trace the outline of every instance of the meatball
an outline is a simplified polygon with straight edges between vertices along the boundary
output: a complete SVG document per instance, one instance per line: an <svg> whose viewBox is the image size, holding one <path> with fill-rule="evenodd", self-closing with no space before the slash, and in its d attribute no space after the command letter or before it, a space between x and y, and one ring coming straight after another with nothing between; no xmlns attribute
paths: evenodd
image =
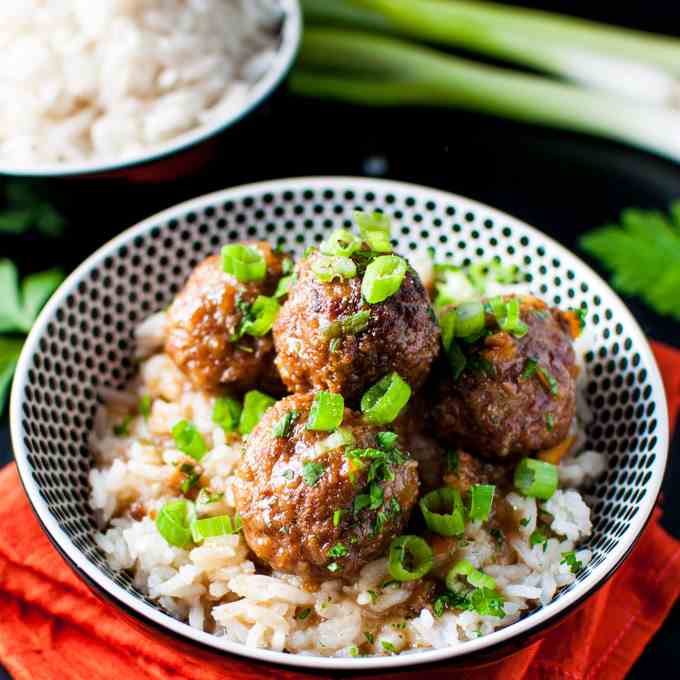
<svg viewBox="0 0 680 680"><path fill-rule="evenodd" d="M434 381L433 423L439 437L447 443L484 456L494 458L523 455L554 446L566 437L575 414L575 382L577 370L570 332L571 320L566 313L550 308L535 297L520 298L520 316L529 330L522 338L497 330L471 345L459 343L466 355L466 368L455 382L449 367L442 365ZM487 328L493 328L494 320L487 317Z"/></svg>
<svg viewBox="0 0 680 680"><path fill-rule="evenodd" d="M276 321L273 332L277 353L276 363L283 381L291 392L305 392L316 388L340 393L353 404L369 386L394 370L415 390L422 385L439 350L439 330L426 293L415 271L409 267L399 290L382 302L370 304L361 299L362 276L325 283L318 280L311 268L319 253L313 252L296 266L296 280Z"/></svg>
<svg viewBox="0 0 680 680"><path fill-rule="evenodd" d="M214 390L222 384L240 391L257 386L281 394L282 386L273 364L274 347L270 332L261 338L245 335L236 341L232 341L241 323L247 305L252 304L259 295L272 296L281 275L284 256L274 252L267 242L253 242L246 244L258 250L265 258L267 273L263 280L244 283L224 272L220 255L208 257L195 269L169 309L165 350L175 363L190 379L197 389Z"/></svg>
<svg viewBox="0 0 680 680"><path fill-rule="evenodd" d="M306 426L314 394L291 395L270 408L250 435L237 472L240 482L235 489L236 506L242 521L245 539L256 556L273 569L296 574L308 578L349 577L356 574L365 564L384 553L393 537L400 533L418 496L417 463L393 444L385 441L379 429L365 423L360 415L346 408L341 428L332 433L307 430ZM346 446L337 440L351 432L354 443ZM360 456L364 449L373 449L372 457ZM329 436L335 440L335 445L328 442Z"/></svg>

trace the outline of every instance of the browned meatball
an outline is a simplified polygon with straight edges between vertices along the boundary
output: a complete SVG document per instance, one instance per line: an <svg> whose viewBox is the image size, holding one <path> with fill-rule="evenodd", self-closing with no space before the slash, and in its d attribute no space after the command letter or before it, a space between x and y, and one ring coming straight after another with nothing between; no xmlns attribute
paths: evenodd
<svg viewBox="0 0 680 680"><path fill-rule="evenodd" d="M387 299L377 304L369 304L362 299L361 290L362 280L361 273L353 278L324 283L319 281L310 267L320 253L313 252L296 266L296 280L274 326L273 332L277 353L276 363L283 381L291 392L300 392L321 389L340 393L352 403L359 398L366 389L391 371L396 371L415 390L422 385L439 350L439 331L426 293L415 271L409 267L399 290ZM356 324L358 313L365 313L367 317ZM351 328L353 320L358 328Z"/></svg>
<svg viewBox="0 0 680 680"><path fill-rule="evenodd" d="M350 577L367 563L384 553L393 537L400 533L418 496L417 463L398 449L390 449L377 438L380 429L365 423L359 414L345 408L342 426L354 436L353 446L336 446L320 454L318 446L333 434L308 430L306 425L314 394L290 395L268 410L250 436L238 469L240 481L235 490L237 508L242 520L245 539L256 556L274 569L297 574L307 578ZM359 458L347 453L353 449L387 449L381 468L380 458ZM297 413L285 436L275 436L275 428L292 410ZM369 476L376 478L369 484Z"/></svg>
<svg viewBox="0 0 680 680"><path fill-rule="evenodd" d="M273 251L267 242L254 242L246 244L262 252L267 265L265 280L242 283L233 276L224 272L220 255L208 257L194 270L184 287L176 297L168 312L166 351L176 364L191 380L197 388L212 390L223 384L242 391L258 385L268 391L280 392L282 387L274 366L274 345L270 334L257 338L246 334L236 342L231 341L243 318L243 306L250 304L260 295L272 295L282 274L283 256Z"/></svg>
<svg viewBox="0 0 680 680"><path fill-rule="evenodd" d="M520 299L520 317L528 325L528 333L519 338L498 330L470 346L463 342L458 343L467 355L466 369L455 382L451 372L442 362L434 381L433 421L437 434L447 443L484 456L500 458L527 454L554 446L566 438L575 413L575 380L577 371L570 333L571 320L559 310L549 308L541 301L530 296Z"/></svg>

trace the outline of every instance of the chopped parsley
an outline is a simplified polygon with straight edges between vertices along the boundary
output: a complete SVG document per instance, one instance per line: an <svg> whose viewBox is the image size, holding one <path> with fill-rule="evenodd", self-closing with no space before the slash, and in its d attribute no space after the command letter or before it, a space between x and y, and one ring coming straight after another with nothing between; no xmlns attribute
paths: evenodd
<svg viewBox="0 0 680 680"><path fill-rule="evenodd" d="M299 412L295 410L291 410L281 417L272 430L272 436L279 438L287 438L290 436L294 422L299 416Z"/></svg>
<svg viewBox="0 0 680 680"><path fill-rule="evenodd" d="M448 473L457 474L459 465L459 454L457 450L448 449L446 452L446 470Z"/></svg>
<svg viewBox="0 0 680 680"><path fill-rule="evenodd" d="M504 537L503 533L499 527L495 527L490 530L490 534L494 539L497 545L500 546L504 543Z"/></svg>
<svg viewBox="0 0 680 680"><path fill-rule="evenodd" d="M540 378L542 383L546 386L550 394L554 397L558 395L559 385L557 381L551 373L544 367L539 365L537 369Z"/></svg>
<svg viewBox="0 0 680 680"><path fill-rule="evenodd" d="M577 574L583 567L582 562L577 559L574 551L570 551L568 552L562 553L562 559L560 564L564 564L568 565L570 569L573 574Z"/></svg>
<svg viewBox="0 0 680 680"><path fill-rule="evenodd" d="M304 482L309 486L314 486L324 474L324 466L320 463L310 461L303 463L302 473Z"/></svg>
<svg viewBox="0 0 680 680"><path fill-rule="evenodd" d="M542 545L544 553L547 548L548 539L546 535L542 531L537 529L530 535L529 539L529 543L531 547L538 545Z"/></svg>
<svg viewBox="0 0 680 680"><path fill-rule="evenodd" d="M185 477L180 486L180 490L183 495L187 495L192 488L197 484L200 478L200 471L197 471L194 465L185 463L180 466L180 472L185 475Z"/></svg>
<svg viewBox="0 0 680 680"><path fill-rule="evenodd" d="M520 519L520 525L523 527L527 527L530 522L529 518L525 518L527 517Z"/></svg>
<svg viewBox="0 0 680 680"><path fill-rule="evenodd" d="M113 430L114 435L121 438L129 436L129 427L133 419L133 415L128 415L118 424L114 425Z"/></svg>
<svg viewBox="0 0 680 680"><path fill-rule="evenodd" d="M472 611L482 616L494 616L500 618L505 616L504 606L504 601L501 595L497 591L482 587L480 587L463 594L456 593L452 591L448 591L436 598L433 604L433 613L438 617L442 616L446 609L460 609L468 611Z"/></svg>
<svg viewBox="0 0 680 680"><path fill-rule="evenodd" d="M554 416L551 414L547 414L546 417L546 427L548 432L552 432L554 429Z"/></svg>
<svg viewBox="0 0 680 680"><path fill-rule="evenodd" d="M301 621L305 620L309 616L311 612L311 608L307 607L296 613L295 617L296 619Z"/></svg>
<svg viewBox="0 0 680 680"><path fill-rule="evenodd" d="M373 644L375 639L373 634L367 631L364 631L364 635L366 639L369 644Z"/></svg>
<svg viewBox="0 0 680 680"><path fill-rule="evenodd" d="M525 367L521 375L521 379L525 380L533 376L536 372L538 368L538 363L537 359L533 358L528 358L526 362Z"/></svg>
<svg viewBox="0 0 680 680"><path fill-rule="evenodd" d="M334 558L341 558L346 556L349 554L349 550L341 543L336 543L327 553L328 556Z"/></svg>
<svg viewBox="0 0 680 680"><path fill-rule="evenodd" d="M181 420L172 428L172 434L174 438L177 449L197 460L200 460L208 450L207 444L195 425L189 421Z"/></svg>

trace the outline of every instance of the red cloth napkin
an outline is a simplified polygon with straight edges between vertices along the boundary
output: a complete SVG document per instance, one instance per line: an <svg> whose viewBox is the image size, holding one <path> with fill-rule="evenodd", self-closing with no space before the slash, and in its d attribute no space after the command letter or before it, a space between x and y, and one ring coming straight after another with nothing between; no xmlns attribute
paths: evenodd
<svg viewBox="0 0 680 680"><path fill-rule="evenodd" d="M106 678L171 680L215 680L226 677L253 680L260 678L281 678L295 680L312 675L261 664L226 655L220 660L206 660L141 634L114 610L94 597L60 558L41 531L31 511L12 464L0 472L0 661L16 680L60 680L67 678L102 680ZM662 622L680 593L680 543L665 533L658 522L661 513L658 509L633 552L615 576L583 606L538 642L507 659L485 668L459 671L446 664L399 673L398 678L489 680L538 679L601 680L622 679ZM680 401L680 352L656 343L653 348L664 378L673 425ZM379 677L397 678L397 672Z"/></svg>

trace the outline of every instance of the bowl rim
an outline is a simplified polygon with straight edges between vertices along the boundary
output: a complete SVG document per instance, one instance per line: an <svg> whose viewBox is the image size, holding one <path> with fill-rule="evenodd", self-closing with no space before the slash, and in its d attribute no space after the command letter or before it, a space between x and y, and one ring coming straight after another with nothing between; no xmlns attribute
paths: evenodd
<svg viewBox="0 0 680 680"><path fill-rule="evenodd" d="M25 342L16 370L10 401L10 424L16 462L21 480L35 514L51 540L79 575L85 575L128 612L172 634L216 652L229 652L239 656L282 665L321 670L372 670L412 666L468 656L509 643L513 638L522 639L562 617L601 587L615 572L633 548L650 518L658 497L668 458L669 435L667 402L663 383L652 351L638 324L623 302L601 277L569 250L550 237L520 220L480 202L455 194L421 185L390 180L344 176L327 177L301 177L246 184L194 198L164 210L127 229L99 248L69 275L43 309ZM320 189L347 189L349 184L354 189L396 191L409 191L424 194L440 201L452 201L486 213L490 217L544 240L554 254L572 261L594 282L608 291L621 314L636 351L641 354L648 368L648 380L661 405L657 402L657 463L647 484L647 492L631 522L633 529L581 583L555 601L512 624L482 637L449 647L393 656L348 658L311 656L251 648L196 629L156 609L112 581L76 547L51 514L32 477L26 448L22 439L22 406L31 360L48 322L83 276L126 242L151 230L157 224L213 204L235 200L247 193L274 193L303 188Z"/></svg>
<svg viewBox="0 0 680 680"><path fill-rule="evenodd" d="M210 125L201 125L193 130L181 134L160 145L154 145L119 160L107 158L68 163L38 163L34 165L24 165L0 161L0 174L17 177L44 178L62 178L93 175L108 173L129 169L159 161L196 146L218 135L245 118L269 97L283 81L290 71L297 57L302 38L302 12L299 0L280 0L283 17L280 46L275 55L272 63L263 77L253 85L243 106Z"/></svg>

